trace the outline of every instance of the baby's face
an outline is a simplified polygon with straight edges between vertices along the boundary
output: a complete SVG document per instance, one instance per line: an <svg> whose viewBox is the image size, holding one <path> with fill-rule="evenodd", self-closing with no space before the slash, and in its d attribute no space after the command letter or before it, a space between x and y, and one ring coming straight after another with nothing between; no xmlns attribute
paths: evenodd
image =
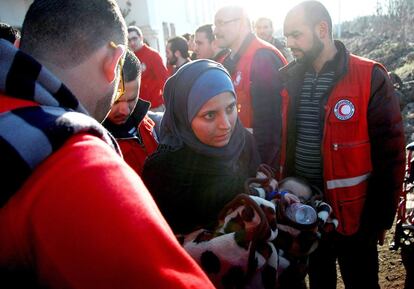
<svg viewBox="0 0 414 289"><path fill-rule="evenodd" d="M312 196L312 192L310 187L298 181L294 178L289 178L282 182L279 187L279 191L283 191L286 190L290 192L298 197L302 203L306 203L310 200Z"/></svg>

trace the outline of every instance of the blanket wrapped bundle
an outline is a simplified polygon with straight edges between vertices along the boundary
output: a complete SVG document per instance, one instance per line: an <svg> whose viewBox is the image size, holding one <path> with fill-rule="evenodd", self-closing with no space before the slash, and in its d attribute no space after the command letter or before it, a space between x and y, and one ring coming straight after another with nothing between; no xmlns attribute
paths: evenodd
<svg viewBox="0 0 414 289"><path fill-rule="evenodd" d="M182 242L184 248L201 266L217 288L275 288L277 281L277 271L279 263L278 253L272 242L277 237L277 229L275 207L273 203L259 197L240 194L229 203L221 212L219 218L219 224L216 230L212 231L201 229L185 236Z"/></svg>

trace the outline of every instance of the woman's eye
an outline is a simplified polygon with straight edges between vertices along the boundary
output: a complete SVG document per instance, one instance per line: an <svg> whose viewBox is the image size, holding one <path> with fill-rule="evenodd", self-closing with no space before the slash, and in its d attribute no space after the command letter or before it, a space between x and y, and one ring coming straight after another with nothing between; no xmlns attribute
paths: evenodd
<svg viewBox="0 0 414 289"><path fill-rule="evenodd" d="M212 120L214 118L215 114L214 112L209 112L205 114L204 117L204 118L208 120Z"/></svg>
<svg viewBox="0 0 414 289"><path fill-rule="evenodd" d="M232 113L235 109L236 105L234 102L233 104L229 105L226 109L226 110L228 114Z"/></svg>

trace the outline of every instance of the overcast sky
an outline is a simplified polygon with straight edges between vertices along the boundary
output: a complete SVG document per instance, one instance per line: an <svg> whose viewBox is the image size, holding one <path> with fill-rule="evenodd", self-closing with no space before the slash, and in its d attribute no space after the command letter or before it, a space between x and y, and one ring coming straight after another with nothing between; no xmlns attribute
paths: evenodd
<svg viewBox="0 0 414 289"><path fill-rule="evenodd" d="M283 20L287 12L294 6L303 0L227 0L223 0L219 2L224 4L222 5L233 4L242 5L246 7L250 15L253 20L261 16L269 17L273 20L276 30L282 29ZM359 16L370 15L375 13L377 2L382 2L385 0L321 0L321 1L329 11L331 15L334 24L348 20L351 20Z"/></svg>

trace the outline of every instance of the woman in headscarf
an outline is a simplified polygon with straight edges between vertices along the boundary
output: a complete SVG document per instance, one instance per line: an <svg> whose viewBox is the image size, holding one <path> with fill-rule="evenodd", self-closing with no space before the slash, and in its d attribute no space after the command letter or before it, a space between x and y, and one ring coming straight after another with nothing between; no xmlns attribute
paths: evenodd
<svg viewBox="0 0 414 289"><path fill-rule="evenodd" d="M153 196L163 214L175 233L188 233L201 227L206 228L213 227L221 209L238 194L244 191L244 183L247 178L255 176L256 170L260 162L259 156L252 136L242 125L237 116L237 100L232 81L227 71L219 64L210 60L199 60L187 64L180 68L166 83L164 90L164 98L166 109L161 125L159 149L145 163L142 177L147 187Z"/></svg>

